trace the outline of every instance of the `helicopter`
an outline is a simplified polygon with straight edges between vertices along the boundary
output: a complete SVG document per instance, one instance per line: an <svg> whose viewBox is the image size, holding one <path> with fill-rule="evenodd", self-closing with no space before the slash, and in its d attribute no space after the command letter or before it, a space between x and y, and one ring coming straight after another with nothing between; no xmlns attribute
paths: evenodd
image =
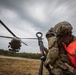
<svg viewBox="0 0 76 75"><path fill-rule="evenodd" d="M8 49L9 47L9 51L18 52L19 52L20 49L22 45L20 44L22 43L27 46L28 46L26 43L21 40L22 39L38 39L36 38L20 38L15 35L4 23L0 20L1 25L3 25L13 36L14 37L5 36L1 36L0 34L0 37L4 38L8 38L12 39L10 43L9 41Z"/></svg>
<svg viewBox="0 0 76 75"><path fill-rule="evenodd" d="M22 45L21 44L21 40L19 39L17 39L13 37L4 36L0 36L0 37L4 38L8 38L12 39L9 43L8 48L10 51L19 52L20 49ZM27 47L27 44L26 45Z"/></svg>

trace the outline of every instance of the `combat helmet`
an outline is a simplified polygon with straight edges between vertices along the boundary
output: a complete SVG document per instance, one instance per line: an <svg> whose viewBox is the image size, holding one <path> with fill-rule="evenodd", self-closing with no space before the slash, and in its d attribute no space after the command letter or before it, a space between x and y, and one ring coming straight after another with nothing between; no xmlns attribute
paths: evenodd
<svg viewBox="0 0 76 75"><path fill-rule="evenodd" d="M72 27L70 23L66 21L61 21L63 22L60 22L54 26L56 27L53 28L53 30L57 35L58 36L62 35L61 36L71 35L73 27Z"/></svg>

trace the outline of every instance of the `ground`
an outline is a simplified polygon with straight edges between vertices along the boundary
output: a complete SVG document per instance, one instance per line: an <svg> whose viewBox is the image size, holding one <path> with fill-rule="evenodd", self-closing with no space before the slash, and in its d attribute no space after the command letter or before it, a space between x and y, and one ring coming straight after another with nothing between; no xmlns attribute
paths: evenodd
<svg viewBox="0 0 76 75"><path fill-rule="evenodd" d="M40 60L30 59L23 58L15 57L1 56L0 57L0 75L38 75L40 64ZM44 67L43 70L44 68L43 73L43 75L47 75L47 71Z"/></svg>

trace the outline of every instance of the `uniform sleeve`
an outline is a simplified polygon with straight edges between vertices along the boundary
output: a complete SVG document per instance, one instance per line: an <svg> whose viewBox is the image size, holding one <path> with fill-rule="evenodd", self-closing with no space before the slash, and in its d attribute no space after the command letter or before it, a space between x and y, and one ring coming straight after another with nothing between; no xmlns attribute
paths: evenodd
<svg viewBox="0 0 76 75"><path fill-rule="evenodd" d="M57 42L57 37L55 36L51 36L53 37L49 37L48 40L48 49L51 49L53 47L58 47Z"/></svg>
<svg viewBox="0 0 76 75"><path fill-rule="evenodd" d="M45 63L46 62L48 64L49 64L53 65L57 58L58 58L59 52L58 48L52 47L49 51L47 55Z"/></svg>
<svg viewBox="0 0 76 75"><path fill-rule="evenodd" d="M53 28L52 28L49 30L48 31L46 34L46 36L48 43L48 52L46 57L45 64L49 64L54 65L52 64L56 61L57 57L58 59L59 51L57 43L57 38L54 33L53 30Z"/></svg>
<svg viewBox="0 0 76 75"><path fill-rule="evenodd" d="M45 63L48 64L54 65L53 64L59 56L59 51L57 43L57 39L54 35L53 37L49 37L48 40L48 52Z"/></svg>
<svg viewBox="0 0 76 75"><path fill-rule="evenodd" d="M44 50L46 54L48 53L48 49L45 47L44 46Z"/></svg>

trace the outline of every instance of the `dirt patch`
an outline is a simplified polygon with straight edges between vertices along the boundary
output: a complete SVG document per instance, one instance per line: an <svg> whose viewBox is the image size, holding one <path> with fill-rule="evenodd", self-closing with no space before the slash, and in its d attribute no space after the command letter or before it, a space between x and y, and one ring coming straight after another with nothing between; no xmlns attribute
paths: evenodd
<svg viewBox="0 0 76 75"><path fill-rule="evenodd" d="M26 60L19 60L20 59L0 58L0 75L38 75L38 72L39 72L40 61L39 60L37 61L37 60L31 60L31 59L28 60L26 59ZM45 68L43 68L44 69L43 75L47 75L47 70ZM29 61L30 60L30 61Z"/></svg>

